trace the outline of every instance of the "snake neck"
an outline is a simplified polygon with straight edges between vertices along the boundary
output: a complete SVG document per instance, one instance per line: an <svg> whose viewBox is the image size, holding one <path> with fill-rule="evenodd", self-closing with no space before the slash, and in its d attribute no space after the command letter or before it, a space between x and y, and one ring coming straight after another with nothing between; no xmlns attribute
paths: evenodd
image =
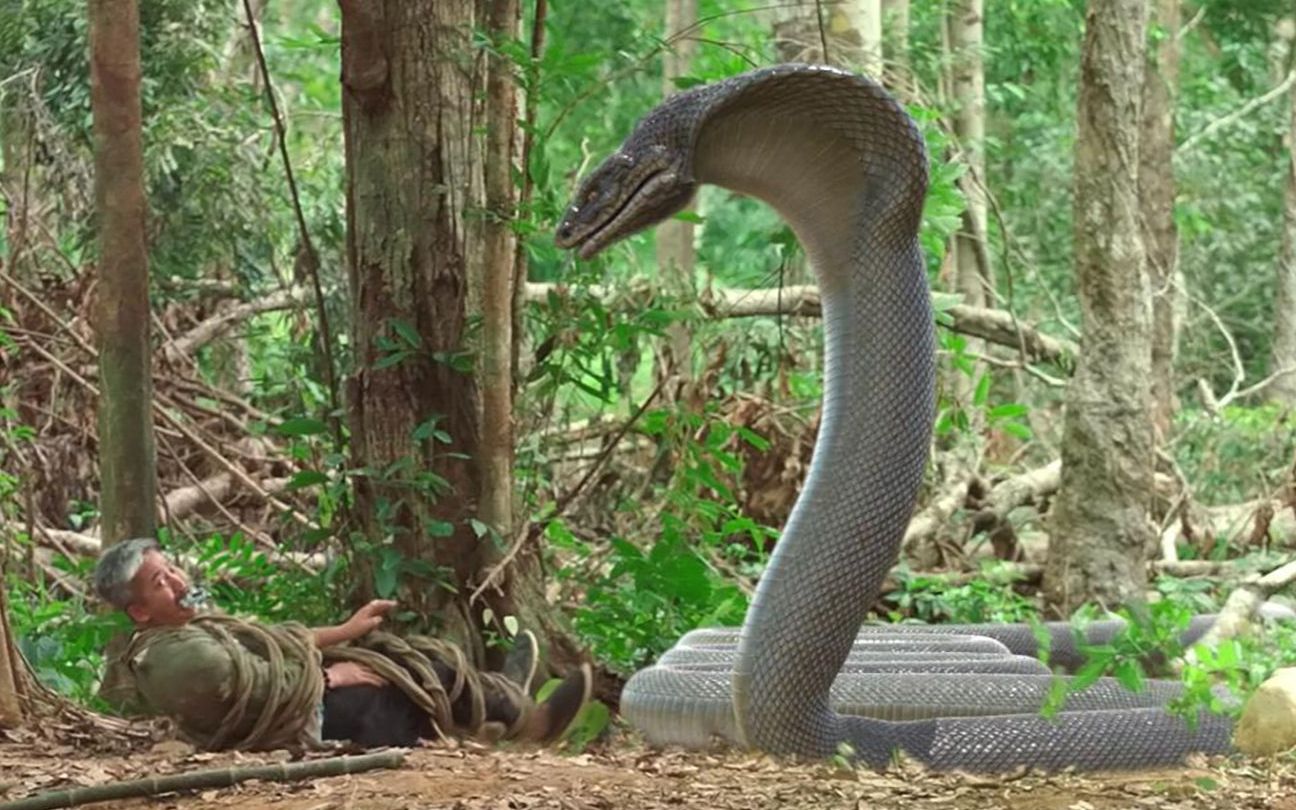
<svg viewBox="0 0 1296 810"><path fill-rule="evenodd" d="M787 88L764 100L751 91L719 103L696 137L694 165L695 178L762 199L787 219L807 253L820 283L825 334L824 391L820 428L806 480L759 586L744 626L733 686L739 733L747 744L769 751L831 754L846 735L828 706L828 691L897 553L921 483L933 416L934 358L933 324L925 274L916 236L926 179L925 153L910 118L872 83L832 81L810 74L807 87Z"/></svg>

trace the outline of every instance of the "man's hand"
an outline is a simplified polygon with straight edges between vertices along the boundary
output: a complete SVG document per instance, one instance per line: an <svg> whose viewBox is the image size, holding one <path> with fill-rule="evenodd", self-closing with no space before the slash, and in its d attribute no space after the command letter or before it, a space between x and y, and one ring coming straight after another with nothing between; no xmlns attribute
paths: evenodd
<svg viewBox="0 0 1296 810"><path fill-rule="evenodd" d="M364 665L350 661L341 661L330 665L325 669L328 679L328 688L338 688L361 685L383 686L387 683L385 679Z"/></svg>
<svg viewBox="0 0 1296 810"><path fill-rule="evenodd" d="M381 624L385 615L396 605L396 601L376 599L369 602L356 611L345 624L351 639L358 638L375 629Z"/></svg>
<svg viewBox="0 0 1296 810"><path fill-rule="evenodd" d="M385 616L397 603L390 600L372 600L358 610L343 624L327 627L316 628L312 630L316 646L321 649L357 639L378 627Z"/></svg>

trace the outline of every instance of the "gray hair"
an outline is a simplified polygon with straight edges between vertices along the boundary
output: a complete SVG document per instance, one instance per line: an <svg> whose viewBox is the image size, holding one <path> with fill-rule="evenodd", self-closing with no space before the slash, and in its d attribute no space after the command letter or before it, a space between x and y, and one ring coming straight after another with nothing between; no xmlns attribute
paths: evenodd
<svg viewBox="0 0 1296 810"><path fill-rule="evenodd" d="M132 580L138 571L145 553L150 551L161 552L160 546L155 539L146 537L128 539L114 544L101 552L94 573L94 590L101 599L119 609L125 609L133 600Z"/></svg>

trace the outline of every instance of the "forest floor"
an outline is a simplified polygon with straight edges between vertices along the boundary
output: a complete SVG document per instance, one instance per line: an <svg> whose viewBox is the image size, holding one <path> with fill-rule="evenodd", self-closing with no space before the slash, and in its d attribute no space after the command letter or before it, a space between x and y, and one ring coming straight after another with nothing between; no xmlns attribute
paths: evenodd
<svg viewBox="0 0 1296 810"><path fill-rule="evenodd" d="M632 810L698 808L705 810L763 810L767 808L881 810L896 808L1003 808L1007 810L1110 810L1116 808L1255 808L1296 810L1296 759L1244 762L1237 759L1199 760L1179 769L1113 774L1014 775L994 778L956 774L928 774L915 767L899 766L886 773L845 769L829 764L794 764L746 754L656 751L619 739L597 751L571 755L535 750L488 749L476 746L423 748L409 752L401 768L287 783L249 782L230 788L94 804L98 810L177 808L188 810L380 810L407 808L444 808L448 810ZM8 743L0 736L0 804L38 792L183 771L275 761L273 757L197 753L174 741L133 753L97 751L10 733Z"/></svg>

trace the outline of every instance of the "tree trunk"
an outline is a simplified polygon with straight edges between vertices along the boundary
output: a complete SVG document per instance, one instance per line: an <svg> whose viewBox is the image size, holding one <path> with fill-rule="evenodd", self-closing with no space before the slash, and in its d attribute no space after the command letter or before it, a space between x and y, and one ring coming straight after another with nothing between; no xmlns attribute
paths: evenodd
<svg viewBox="0 0 1296 810"><path fill-rule="evenodd" d="M1281 245L1277 266L1274 305L1274 331L1271 355L1271 373L1279 374L1268 388L1268 396L1272 401L1296 408L1296 83L1290 92L1290 126L1288 136L1288 164L1284 189Z"/></svg>
<svg viewBox="0 0 1296 810"><path fill-rule="evenodd" d="M106 543L137 536L154 536L156 528L155 471L149 331L148 262L145 232L146 202L142 167L139 34L137 0L91 0L89 7L92 112L95 138L95 184L100 246L97 323L101 387L100 419L101 535Z"/></svg>
<svg viewBox="0 0 1296 810"><path fill-rule="evenodd" d="M909 47L910 11L910 0L883 0L882 8L884 37L887 46L884 50L886 84L894 91L905 97L912 95L912 88Z"/></svg>
<svg viewBox="0 0 1296 810"><path fill-rule="evenodd" d="M23 660L16 654L16 646L12 638L12 631L8 621L8 610L5 596L6 588L0 586L0 729L15 728L23 724L25 718L24 703L19 689L22 682L19 670Z"/></svg>
<svg viewBox="0 0 1296 810"><path fill-rule="evenodd" d="M1142 93L1143 105L1139 149L1139 195L1148 273L1152 291L1153 316L1151 358L1153 421L1161 440L1168 436L1176 407L1173 371L1178 339L1177 305L1183 290L1178 282L1178 244L1174 213L1176 189L1173 161L1175 129L1174 99L1178 81L1179 48L1176 35L1179 25L1179 0L1156 0L1152 14L1155 48L1146 64Z"/></svg>
<svg viewBox="0 0 1296 810"><path fill-rule="evenodd" d="M694 242L695 229L693 223L678 219L670 219L655 229L658 268L666 290L689 298L693 294L695 257ZM663 96L668 97L678 90L674 80L688 74L697 48L697 40L692 33L684 33L697 22L697 0L666 0L665 36L669 44L663 53ZM658 379L667 381L661 388L668 401L678 401L692 377L692 350L691 329L687 324L676 322L668 328L665 340L659 351L656 373Z"/></svg>
<svg viewBox="0 0 1296 810"><path fill-rule="evenodd" d="M20 86L7 93L0 93L0 200L4 200L6 212L5 232L10 272L22 278L30 236L39 230L33 191L33 177L36 161L32 159L36 147L31 102L25 86Z"/></svg>
<svg viewBox="0 0 1296 810"><path fill-rule="evenodd" d="M966 202L962 227L952 240L952 261L955 272L955 288L968 306L985 307L990 299L990 269L987 262L988 246L985 242L986 226L986 202L983 186L985 179L984 141L985 137L985 92L984 88L982 0L956 0L950 6L946 19L950 52L950 85L954 110L953 128L968 169L960 183ZM972 376L957 374L955 384L958 400L971 410L973 428L980 428L979 410L972 408L971 399L976 386L976 377L985 372L984 364L976 362ZM980 340L968 342L967 351L980 356L986 350Z"/></svg>
<svg viewBox="0 0 1296 810"><path fill-rule="evenodd" d="M883 79L883 55L882 0L855 0L858 4L858 20L861 43L860 47L859 68L862 72L879 80Z"/></svg>
<svg viewBox="0 0 1296 810"><path fill-rule="evenodd" d="M515 203L511 172L516 132L516 86L507 60L481 55L474 46L474 31L485 30L494 38L513 38L519 18L516 3L475 3L471 0L342 0L342 70L346 167L347 245L354 365L347 396L354 467L366 473L356 479L356 509L362 536L355 551L372 578L359 586L367 593L391 594L480 661L483 656L481 616L469 603L483 568L498 550L483 525L508 533L511 522L511 438L512 278L516 245L510 226ZM466 327L477 306L483 318L479 337ZM490 590L488 601L508 595Z"/></svg>
<svg viewBox="0 0 1296 810"><path fill-rule="evenodd" d="M843 3L792 3L771 5L772 22L777 58L783 62L826 63L842 67L864 70L875 76L880 75L874 70L865 70L867 66L874 66L880 49L880 0L850 0Z"/></svg>
<svg viewBox="0 0 1296 810"><path fill-rule="evenodd" d="M1045 587L1047 603L1062 616L1088 600L1111 607L1140 601L1146 581L1146 553L1155 541L1148 514L1153 492L1153 432L1150 413L1151 307L1138 219L1138 143L1147 15L1145 0L1089 0L1083 49L1075 163L1074 239L1083 331L1078 367L1066 391L1061 486L1053 512Z"/></svg>
<svg viewBox="0 0 1296 810"><path fill-rule="evenodd" d="M517 202L514 171L518 157L517 126L518 109L517 86L510 61L494 48L487 55L485 150L483 156L486 216L480 219L482 230L482 323L480 383L482 395L482 421L480 455L482 497L478 517L501 538L510 537L513 529L513 465L514 453L513 390L513 335L514 273L518 244L513 228ZM488 34L500 47L515 41L519 33L520 11L518 0L497 0L490 3L486 21Z"/></svg>

